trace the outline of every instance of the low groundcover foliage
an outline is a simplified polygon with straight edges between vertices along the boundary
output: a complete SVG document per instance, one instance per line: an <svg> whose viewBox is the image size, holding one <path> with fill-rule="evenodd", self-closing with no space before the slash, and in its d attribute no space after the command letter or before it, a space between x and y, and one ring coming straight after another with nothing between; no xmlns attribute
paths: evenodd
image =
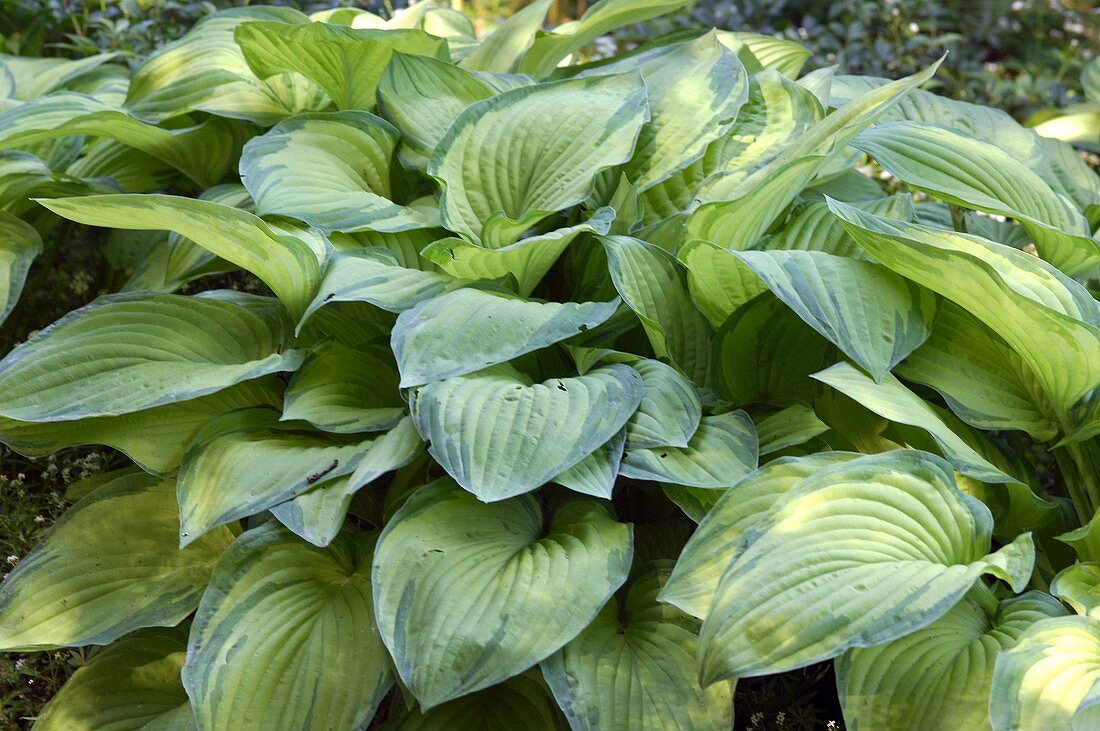
<svg viewBox="0 0 1100 731"><path fill-rule="evenodd" d="M895 81L801 70L808 52L791 42L743 32L681 32L612 59L566 63L604 32L676 9L683 0L603 0L573 23L543 31L549 0L537 0L480 41L462 14L424 2L385 20L360 10L335 10L309 17L285 8L253 7L217 13L128 73L108 57L41 64L0 56L0 187L4 250L0 310L8 313L41 242L24 219L47 215L114 229L142 255L125 291L101 297L32 337L0 362L0 440L32 457L80 444L109 445L135 464L82 484L82 498L0 585L0 649L20 651L105 644L41 712L39 729L457 729L730 729L735 681L833 660L846 724L859 729L1087 729L1100 723L1100 313L1091 285L1100 265L1100 180L1066 143L1040 137L1002 113L922 91L938 65ZM223 290L175 294L186 282L237 269L259 278L270 296Z"/></svg>

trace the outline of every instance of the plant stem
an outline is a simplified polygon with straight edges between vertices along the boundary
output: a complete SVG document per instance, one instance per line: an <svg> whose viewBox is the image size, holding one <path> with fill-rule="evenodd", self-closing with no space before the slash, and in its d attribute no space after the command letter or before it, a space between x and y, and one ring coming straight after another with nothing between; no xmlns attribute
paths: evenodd
<svg viewBox="0 0 1100 731"><path fill-rule="evenodd" d="M1081 523L1085 524L1095 515L1100 506L1100 441L1094 438L1055 448L1053 452L1058 462L1062 476Z"/></svg>

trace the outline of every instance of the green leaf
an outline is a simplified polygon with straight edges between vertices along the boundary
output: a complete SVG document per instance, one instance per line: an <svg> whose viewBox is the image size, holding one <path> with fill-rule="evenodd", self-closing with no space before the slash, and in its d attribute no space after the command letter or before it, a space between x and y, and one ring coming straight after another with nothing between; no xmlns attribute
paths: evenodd
<svg viewBox="0 0 1100 731"><path fill-rule="evenodd" d="M767 285L746 265L729 250L709 241L693 240L681 247L678 253L678 259L688 271L688 282L692 301L713 327L719 327L737 310L758 295L767 291Z"/></svg>
<svg viewBox="0 0 1100 731"><path fill-rule="evenodd" d="M560 25L550 31L538 34L532 46L524 55L517 70L544 77L552 72L564 59L615 28L642 22L675 11L687 4L685 0L602 0L588 8L580 19Z"/></svg>
<svg viewBox="0 0 1100 731"><path fill-rule="evenodd" d="M693 200L699 189L709 177L751 166L767 159L797 136L803 134L825 114L823 107L812 94L775 70L760 72L750 78L747 99L726 133L711 143L703 157L661 184L647 190L644 194L648 215L661 217L672 216L693 206Z"/></svg>
<svg viewBox="0 0 1100 731"><path fill-rule="evenodd" d="M243 149L240 164L241 179L256 203L258 213L291 216L326 231L397 231L439 224L420 212L393 202L390 177L391 159L399 138L399 132L383 119L361 110L299 115L279 123L266 133L249 141Z"/></svg>
<svg viewBox="0 0 1100 731"><path fill-rule="evenodd" d="M485 501L500 500L534 490L584 459L619 432L642 401L643 389L641 377L629 366L613 364L592 370L583 376L551 379L537 385L508 365L497 366L474 374L438 381L416 390L411 398L413 418L421 435L431 443L429 449L433 457L464 488Z"/></svg>
<svg viewBox="0 0 1100 731"><path fill-rule="evenodd" d="M67 421L89 417L126 414L193 399L218 391L240 382L299 367L304 353L286 349L290 339L290 322L270 299L248 296L235 301L211 296L135 295L107 295L68 315L9 353L0 363L0 415L23 421Z"/></svg>
<svg viewBox="0 0 1100 731"><path fill-rule="evenodd" d="M495 248L472 243L460 238L447 238L435 242L424 249L421 254L453 277L470 280L483 279L499 279L510 276L516 278L518 294L528 296L570 244L579 236L586 233L605 234L610 228L616 213L609 206L595 211L589 219L575 225L528 237L506 246Z"/></svg>
<svg viewBox="0 0 1100 731"><path fill-rule="evenodd" d="M860 455L843 452L823 452L798 458L787 457L776 460L755 471L718 495L713 505L700 521L697 529L681 552L671 576L661 591L660 600L678 607L690 615L702 619L707 616L724 571L744 549L742 538L749 529L765 517L785 494L803 480L824 469L856 459Z"/></svg>
<svg viewBox="0 0 1100 731"><path fill-rule="evenodd" d="M723 574L700 635L700 674L705 684L729 677L749 677L793 669L834 657L849 648L877 645L921 629L945 614L983 574L994 574L1021 591L1030 577L1035 552L1028 533L995 553L988 555L993 521L987 507L958 491L949 465L922 451L898 451L868 456L821 470L790 489L769 515L744 535L745 548Z"/></svg>
<svg viewBox="0 0 1100 731"><path fill-rule="evenodd" d="M737 405L765 403L783 407L812 399L814 387L809 375L836 360L834 349L785 304L768 293L752 300L737 310L715 334L713 349L713 373L719 393Z"/></svg>
<svg viewBox="0 0 1100 731"><path fill-rule="evenodd" d="M1051 593L1070 605L1079 615L1095 617L1100 609L1100 565L1093 563L1076 563L1059 572L1050 583Z"/></svg>
<svg viewBox="0 0 1100 731"><path fill-rule="evenodd" d="M427 171L442 184L441 214L445 227L477 243L497 248L516 242L524 231L551 214L586 200L598 172L627 161L633 153L636 140L647 115L644 86L639 76L621 75L556 82L511 90L471 106L456 119L437 148Z"/></svg>
<svg viewBox="0 0 1100 731"><path fill-rule="evenodd" d="M999 602L983 585L977 585L974 591L933 624L910 635L879 646L851 650L836 661L838 692L846 723L851 728L912 730L919 731L932 728L989 729L989 698L995 663L1001 654L1012 647L1025 630L1040 620L1065 615L1065 609L1052 597L1035 591Z"/></svg>
<svg viewBox="0 0 1100 731"><path fill-rule="evenodd" d="M270 508L312 489L323 479L332 479L352 473L381 437L330 434L279 423L279 412L272 409L258 408L231 412L211 421L189 443L181 464L177 487L180 509L180 545L184 547L214 527Z"/></svg>
<svg viewBox="0 0 1100 731"><path fill-rule="evenodd" d="M694 668L699 622L672 607L658 602L658 594L668 577L668 567L660 566L641 572L632 580L623 597L610 600L594 621L563 649L542 663L544 675L575 730L686 728L704 730L727 731L733 727L733 684L721 683L702 689L695 678Z"/></svg>
<svg viewBox="0 0 1100 731"><path fill-rule="evenodd" d="M477 371L549 346L602 324L616 312L618 300L607 302L563 303L526 301L479 290L464 288L435 297L401 313L392 332L391 344L401 375L400 387L406 388Z"/></svg>
<svg viewBox="0 0 1100 731"><path fill-rule="evenodd" d="M392 356L386 347L378 345L351 349L336 342L328 342L317 348L298 370L287 386L281 421L306 421L318 429L329 432L346 433L378 431L392 428L404 415L407 407L398 392L398 375Z"/></svg>
<svg viewBox="0 0 1100 731"><path fill-rule="evenodd" d="M253 273L273 290L295 318L300 315L318 287L322 261L327 253L327 243L309 232L270 225L255 215L228 205L169 195L104 195L41 201L42 205L59 215L86 225L137 230L171 230L187 238L216 255Z"/></svg>
<svg viewBox="0 0 1100 731"><path fill-rule="evenodd" d="M635 68L640 71L646 86L652 118L640 133L634 155L624 167L624 172L641 191L661 182L703 155L709 144L721 136L748 98L748 78L737 56L724 47L712 32L695 40L670 47L639 65L629 58L597 69L590 73L607 74Z"/></svg>
<svg viewBox="0 0 1100 731"><path fill-rule="evenodd" d="M465 69L502 74L512 72L534 41L536 32L540 30L553 0L537 0L504 19L495 29L474 51L460 62L459 66Z"/></svg>
<svg viewBox="0 0 1100 731"><path fill-rule="evenodd" d="M48 534L5 578L0 587L0 649L24 651L108 643L129 632L143 627L176 625L195 609L218 556L233 538L228 528L218 528L186 549L178 549L178 519L173 480L164 481L139 473L131 473L109 482L72 506Z"/></svg>
<svg viewBox="0 0 1100 731"><path fill-rule="evenodd" d="M819 419L812 408L804 404L794 404L755 423L758 435L760 456L764 456L802 444L828 431L830 427Z"/></svg>
<svg viewBox="0 0 1100 731"><path fill-rule="evenodd" d="M881 382L893 367L928 338L936 311L936 299L931 293L877 264L815 251L750 251L733 253L764 281L776 296L788 305L808 324Z"/></svg>
<svg viewBox="0 0 1100 731"><path fill-rule="evenodd" d="M688 293L685 274L673 256L659 247L627 236L607 236L600 239L608 255L608 267L616 289L625 302L638 316L658 358L668 358L697 384L704 385L708 382L711 332L705 318L693 305Z"/></svg>
<svg viewBox="0 0 1100 731"><path fill-rule="evenodd" d="M296 112L318 108L320 102L327 101L313 84L303 85L304 77L278 84L261 81L251 70L233 35L237 26L250 21L268 21L296 24L307 22L307 17L292 8L261 7L235 8L206 17L181 39L162 46L144 61L132 78L126 98L126 108L139 117L156 123L194 110L268 125Z"/></svg>
<svg viewBox="0 0 1100 731"><path fill-rule="evenodd" d="M10 314L18 300L32 262L43 249L42 240L35 229L14 216L0 210L0 325Z"/></svg>
<svg viewBox="0 0 1100 731"><path fill-rule="evenodd" d="M7 98L27 102L43 96L82 76L89 74L99 68L105 63L118 57L119 53L102 53L75 60L63 58L43 58L4 54L0 54L0 71L6 70L11 76L4 80L5 74L0 74L0 98Z"/></svg>
<svg viewBox="0 0 1100 731"><path fill-rule="evenodd" d="M627 423L626 439L632 448L641 448L667 446L674 447L686 447L699 426L702 413L702 408L699 397L690 381L672 367L654 359L643 359L630 364L642 376L643 396L640 406Z"/></svg>
<svg viewBox="0 0 1100 731"><path fill-rule="evenodd" d="M365 302L391 312L400 312L443 293L464 286L468 283L437 272L424 271L403 266L392 252L380 247L334 253L329 259L315 296L306 309L301 322L304 323L328 302Z"/></svg>
<svg viewBox="0 0 1100 731"><path fill-rule="evenodd" d="M1091 238L1087 221L1076 209L1056 193L1035 173L1009 153L989 143L962 135L940 127L911 122L895 122L878 126L861 134L852 144L870 155L889 172L910 186L956 204L1016 219L1032 238L1041 256L1068 274L1087 275L1100 263L1100 243Z"/></svg>
<svg viewBox="0 0 1100 731"><path fill-rule="evenodd" d="M508 679L502 683L433 708L423 714L412 709L402 714L402 708L395 709L395 716L382 727L388 731L435 731L442 728L451 731L479 731L508 728L522 718L525 731L559 731L567 727L561 713L537 671L532 670Z"/></svg>
<svg viewBox="0 0 1100 731"><path fill-rule="evenodd" d="M45 707L35 721L35 727L44 731L99 731L110 728L155 728L164 731L194 731L195 725L189 701L180 681L180 671L184 663L187 635L183 628L145 630L121 640L93 656L75 672Z"/></svg>
<svg viewBox="0 0 1100 731"><path fill-rule="evenodd" d="M626 430L624 430L576 464L553 478L553 482L564 486L576 492L606 499L610 499L616 484L626 444Z"/></svg>
<svg viewBox="0 0 1100 731"><path fill-rule="evenodd" d="M658 481L694 487L721 488L732 484L756 468L758 456L758 445L755 429L749 416L741 410L720 415L704 417L686 447L663 446L644 449L629 447L620 468L621 475L635 479Z"/></svg>
<svg viewBox="0 0 1100 731"><path fill-rule="evenodd" d="M277 22L249 22L236 26L233 36L250 68L260 79L291 72L300 73L324 90L340 110L368 110L374 108L376 87L384 69L395 51L418 54L444 59L448 56L446 41L417 29L385 30L357 29L324 23L292 24Z"/></svg>
<svg viewBox="0 0 1100 731"><path fill-rule="evenodd" d="M158 474L168 474L180 464L185 446L198 430L213 418L232 410L258 406L279 407L279 390L272 376L242 382L199 398L114 416L91 417L68 421L26 422L0 417L0 441L22 454L32 457L42 457L68 447L96 444L117 448L146 471Z"/></svg>
<svg viewBox="0 0 1100 731"><path fill-rule="evenodd" d="M813 375L814 379L831 386L871 411L894 422L911 425L923 430L932 436L948 461L961 473L982 482L997 484L1019 482L1017 478L1007 475L954 433L935 409L890 374L878 383L850 363L841 362Z"/></svg>
<svg viewBox="0 0 1100 731"><path fill-rule="evenodd" d="M825 202L815 201L795 209L789 221L773 236L765 240L761 247L770 250L795 250L818 251L854 259L866 259L864 252L846 233L841 222L832 214ZM854 204L858 207L874 214L909 221L913 218L911 197L906 194L886 197Z"/></svg>
<svg viewBox="0 0 1100 731"><path fill-rule="evenodd" d="M1095 727L1100 720L1097 705L1100 699L1100 620L1091 617L1072 616L1047 619L1037 622L1021 635L1015 646L1000 655L995 667L989 706L991 722L995 731L1014 729L1051 729L1081 731Z"/></svg>
<svg viewBox="0 0 1100 731"><path fill-rule="evenodd" d="M547 520L536 498L525 496L497 504L483 504L448 480L439 480L416 491L393 517L379 538L372 574L379 628L399 675L425 710L510 678L548 657L580 632L626 579L632 556L632 527L616 522L605 505L586 498L565 503Z"/></svg>
<svg viewBox="0 0 1100 731"><path fill-rule="evenodd" d="M1100 378L1100 307L1087 290L1035 256L972 236L872 216L837 201L829 201L830 208L843 222L850 235L884 266L958 304L1000 336L1028 365L1056 410L1062 430L1069 436L1077 429L1095 428L1100 401L1096 399Z"/></svg>
<svg viewBox="0 0 1100 731"><path fill-rule="evenodd" d="M182 676L200 728L363 728L370 722L380 701L392 685L391 667L375 624L370 573L373 533L353 537L345 532L326 549L308 545L275 524L269 523L243 534L229 547L218 564L193 622Z"/></svg>
<svg viewBox="0 0 1100 731"><path fill-rule="evenodd" d="M401 468L413 460L423 450L423 443L409 418L405 417L392 429L377 438L358 462L355 471L350 475L320 482L310 490L271 508L271 513L284 525L296 534L317 546L328 546L341 529L355 493L386 473Z"/></svg>
<svg viewBox="0 0 1100 731"><path fill-rule="evenodd" d="M423 170L452 123L463 111L476 102L489 98L501 91L490 79L449 63L426 57L394 53L379 82L378 89L380 107L384 114L402 133L402 154L413 166Z"/></svg>
<svg viewBox="0 0 1100 731"><path fill-rule="evenodd" d="M987 327L954 303L944 302L940 309L930 338L897 367L897 373L907 379L933 388L942 395L953 412L971 426L987 430L1021 429L1041 441L1054 439L1058 429L1055 413L1039 381L1017 353Z"/></svg>
<svg viewBox="0 0 1100 731"><path fill-rule="evenodd" d="M812 55L810 49L793 41L762 34L721 30L716 33L722 43L740 55L743 48L750 53L753 61L764 69L774 69L786 77L793 79L797 77L805 63ZM752 69L753 74L758 74L757 69Z"/></svg>

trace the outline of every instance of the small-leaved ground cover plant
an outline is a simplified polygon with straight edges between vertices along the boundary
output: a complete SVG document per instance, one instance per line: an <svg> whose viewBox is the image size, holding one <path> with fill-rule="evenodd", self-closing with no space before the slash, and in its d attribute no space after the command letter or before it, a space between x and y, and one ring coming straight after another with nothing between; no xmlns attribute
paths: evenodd
<svg viewBox="0 0 1100 731"><path fill-rule="evenodd" d="M253 7L217 13L128 73L107 58L79 67L0 60L0 148L25 170L5 222L2 299L10 310L37 249L27 217L116 229L113 245L134 261L130 280L33 336L0 361L0 441L31 457L85 444L117 449L133 464L78 483L78 500L0 585L0 649L16 652L99 646L38 716L39 729L663 729L730 729L736 681L834 661L840 707L852 729L1066 729L1096 726L1100 689L1100 315L1093 288L1100 261L1100 179L1066 143L1041 137L999 112L922 91L941 62L898 81L802 70L809 52L792 42L745 32L681 32L610 59L570 64L597 36L678 8L683 0L601 0L576 21L544 31L548 0L538 0L478 40L465 16L433 3L419 3L387 20L347 8L308 16L287 8ZM261 293L196 287L213 275L243 271L264 283Z"/></svg>

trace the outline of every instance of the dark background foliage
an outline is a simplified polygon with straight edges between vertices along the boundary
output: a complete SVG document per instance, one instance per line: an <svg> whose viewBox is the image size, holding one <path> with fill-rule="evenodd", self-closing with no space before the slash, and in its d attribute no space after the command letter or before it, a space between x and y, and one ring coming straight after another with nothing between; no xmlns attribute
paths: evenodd
<svg viewBox="0 0 1100 731"><path fill-rule="evenodd" d="M1008 110L1021 121L1045 108L1073 103L1081 94L1078 81L1082 67L1100 48L1100 13L1093 0L700 0L683 12L617 33L612 41L622 49L678 28L710 26L772 34L798 41L813 51L809 68L837 64L842 72L897 77L915 71L950 49L951 56L938 75L938 93ZM0 0L0 53L77 57L117 50L135 67L148 52L184 34L197 20L221 8L249 4L241 0ZM127 273L115 270L102 236L66 222L51 230L46 256L36 263L21 302L0 332L0 355L63 314L118 286ZM0 447L0 574L29 550L66 507L65 488L75 481L121 464L121 458L109 450L73 449L39 461L22 457ZM772 729L842 728L829 663L778 676L741 681L736 700L737 728ZM0 730L23 728L87 655L84 650L0 656ZM526 3L521 0L453 0L484 31ZM339 5L357 5L386 16L407 0L265 0L310 12ZM557 0L549 16L554 24L582 14L590 0ZM249 282L229 279L202 285L249 287Z"/></svg>

